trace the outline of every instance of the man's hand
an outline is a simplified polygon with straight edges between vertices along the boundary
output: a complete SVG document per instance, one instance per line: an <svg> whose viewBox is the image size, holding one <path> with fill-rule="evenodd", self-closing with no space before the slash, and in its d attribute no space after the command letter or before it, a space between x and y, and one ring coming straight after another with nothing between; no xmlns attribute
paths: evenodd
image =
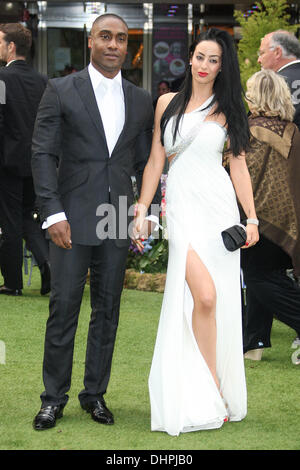
<svg viewBox="0 0 300 470"><path fill-rule="evenodd" d="M71 235L71 231L69 223L66 221L61 221L51 225L48 229L48 231L52 241L59 247L66 249L71 249L72 247Z"/></svg>

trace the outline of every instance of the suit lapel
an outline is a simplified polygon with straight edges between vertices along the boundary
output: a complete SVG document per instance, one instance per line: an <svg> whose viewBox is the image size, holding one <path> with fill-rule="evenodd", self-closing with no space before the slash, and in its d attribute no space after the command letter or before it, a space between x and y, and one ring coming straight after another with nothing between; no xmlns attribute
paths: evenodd
<svg viewBox="0 0 300 470"><path fill-rule="evenodd" d="M103 125L100 113L97 104L93 89L88 72L87 68L84 68L74 79L74 83L78 93L79 94L84 105L98 131L101 135L106 143L106 139Z"/></svg>

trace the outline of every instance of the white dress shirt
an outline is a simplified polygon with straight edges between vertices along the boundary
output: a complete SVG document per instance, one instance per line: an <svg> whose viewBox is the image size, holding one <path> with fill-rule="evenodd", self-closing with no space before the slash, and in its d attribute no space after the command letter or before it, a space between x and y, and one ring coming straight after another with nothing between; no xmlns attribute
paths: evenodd
<svg viewBox="0 0 300 470"><path fill-rule="evenodd" d="M88 67L89 73L103 125L110 157L124 126L125 120L125 110L124 95L122 85L122 80L121 71L112 79L108 79L95 69L91 62Z"/></svg>

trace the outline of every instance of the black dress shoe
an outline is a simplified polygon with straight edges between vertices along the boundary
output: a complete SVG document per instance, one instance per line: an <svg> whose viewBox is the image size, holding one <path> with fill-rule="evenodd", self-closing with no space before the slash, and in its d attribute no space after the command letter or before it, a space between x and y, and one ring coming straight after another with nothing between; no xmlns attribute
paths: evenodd
<svg viewBox="0 0 300 470"><path fill-rule="evenodd" d="M56 423L56 419L60 419L63 415L63 411L64 405L59 405L57 406L47 406L43 408L41 408L39 412L34 419L33 424L34 429L37 430L43 430L48 429L54 427Z"/></svg>
<svg viewBox="0 0 300 470"><path fill-rule="evenodd" d="M113 415L110 411L106 406L104 399L100 400L102 401L89 402L81 405L81 407L89 413L91 414L92 419L96 421L97 422L104 424L114 424L114 420Z"/></svg>
<svg viewBox="0 0 300 470"><path fill-rule="evenodd" d="M50 292L51 288L51 284L50 267L48 262L46 262L38 269L40 269L41 279L41 289L40 291L41 295L45 295Z"/></svg>
<svg viewBox="0 0 300 470"><path fill-rule="evenodd" d="M15 296L21 296L22 294L22 290L20 289L12 289L8 288L4 285L3 285L1 286L0 287L0 294Z"/></svg>

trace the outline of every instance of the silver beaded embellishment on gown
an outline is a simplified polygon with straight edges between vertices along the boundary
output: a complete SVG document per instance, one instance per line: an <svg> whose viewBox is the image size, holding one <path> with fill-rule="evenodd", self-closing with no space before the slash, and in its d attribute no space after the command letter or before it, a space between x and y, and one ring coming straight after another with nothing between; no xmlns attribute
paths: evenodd
<svg viewBox="0 0 300 470"><path fill-rule="evenodd" d="M212 107L213 106L209 106L209 107L203 110L195 111L202 114L200 114L201 118L201 121L197 123L197 125L192 128L187 134L180 142L180 143L176 145L170 149L166 152L166 156L167 158L174 154L176 154L175 155L169 164L169 169L173 165L180 155L187 149L194 139L202 126L205 119L209 113ZM174 128L174 124L175 120L173 123Z"/></svg>

